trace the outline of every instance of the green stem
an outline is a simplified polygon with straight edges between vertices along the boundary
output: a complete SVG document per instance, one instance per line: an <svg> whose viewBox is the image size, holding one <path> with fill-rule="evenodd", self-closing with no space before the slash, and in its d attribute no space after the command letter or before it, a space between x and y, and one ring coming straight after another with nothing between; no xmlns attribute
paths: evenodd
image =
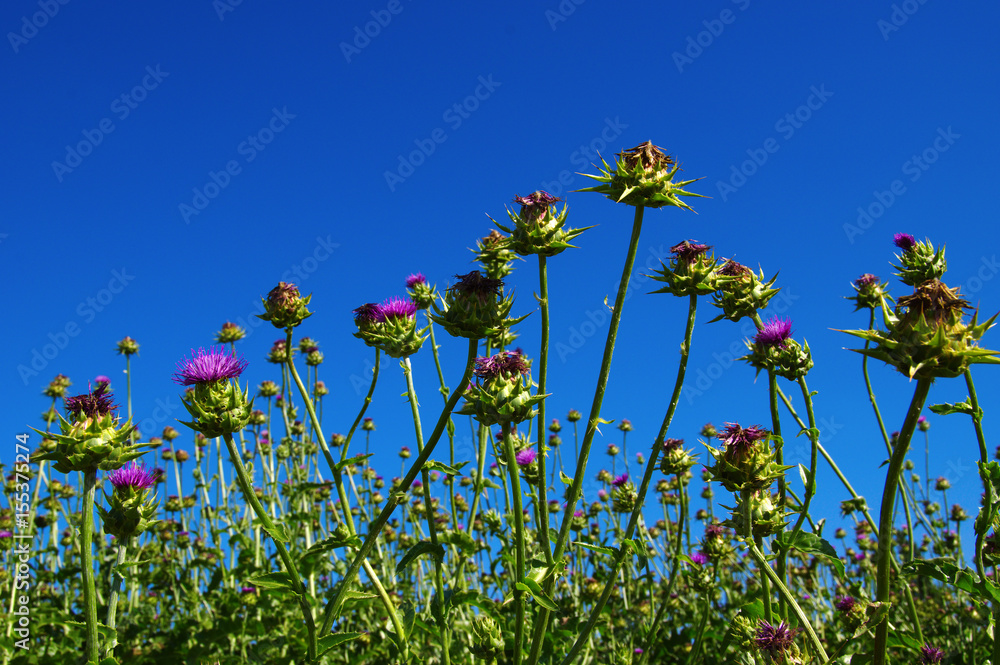
<svg viewBox="0 0 1000 665"><path fill-rule="evenodd" d="M567 501L560 530L552 557L554 562L560 562L567 546L570 527L577 502L580 496L590 450L600 422L600 412L610 373L611 363L619 325L631 275L634 266L642 224L644 207L636 206L630 241L612 314L596 388L584 438L578 458L576 470Z"/></svg>
<svg viewBox="0 0 1000 665"><path fill-rule="evenodd" d="M553 562L549 537L549 517L547 501L546 464L546 432L545 399L538 404L537 432L538 450L538 467L539 471L537 484L538 498L536 504L536 513L539 518L539 543L544 554L547 564L551 566ZM538 384L537 395L544 395L546 390L548 357L549 353L549 307L547 277L547 264L545 255L538 254L539 270L539 283L540 295L538 299L540 307L541 329Z"/></svg>
<svg viewBox="0 0 1000 665"><path fill-rule="evenodd" d="M878 546L876 579L877 589L876 601L888 603L890 588L889 570L892 545L892 518L899 478L908 448L920 414L929 391L932 379L923 378L918 380L910 405L890 460L882 501L878 534ZM876 626L874 665L885 665L889 626L887 617Z"/></svg>
<svg viewBox="0 0 1000 665"><path fill-rule="evenodd" d="M88 660L97 663L99 659L99 652L97 607L93 557L94 511L97 470L86 470L84 474L84 493L83 518L80 535L87 643L86 652Z"/></svg>
<svg viewBox="0 0 1000 665"><path fill-rule="evenodd" d="M366 559L392 513L398 505L400 496L406 492L433 451L458 401L462 396L472 374L478 343L478 339L470 339L467 359L463 376L444 408L432 434L421 453L417 457L402 480L397 490L390 495L385 507L369 527L369 532L346 574L341 581L334 596L328 603L325 609L321 629L322 634L327 634L331 629L338 612L362 564ZM401 640L404 633L400 632Z"/></svg>
<svg viewBox="0 0 1000 665"><path fill-rule="evenodd" d="M519 469L515 456L511 433L510 422L502 423L503 450L511 482L512 508L512 519L514 527L515 539L515 569L513 577L513 595L516 616L515 625L513 664L517 665L521 664L525 616L522 590L517 585L522 583L525 577L525 540L521 490L520 486ZM542 510L541 506L536 506L537 510Z"/></svg>
<svg viewBox="0 0 1000 665"><path fill-rule="evenodd" d="M768 576L779 592L785 599L796 616L801 626L805 631L819 658L820 662L828 662L828 657L822 643L812 626L808 617L796 601L794 597L769 566L763 554L751 538L744 539L749 548L752 556L757 563L759 568Z"/></svg>
<svg viewBox="0 0 1000 665"><path fill-rule="evenodd" d="M688 315L675 384L668 407L652 449L637 495L637 499L624 534L621 541L630 540L635 530L644 504L644 500L654 471L657 467L657 458L661 449L678 403L684 381L696 317L697 295L690 295L689 301ZM627 554L633 551L622 542L615 555L603 592L592 609L586 624L578 636L575 643L563 661L563 665L568 665L579 652L596 625L617 581L618 572ZM540 642L541 635L535 635L536 642ZM682 530L679 522L678 533ZM679 487L683 491L678 477Z"/></svg>
<svg viewBox="0 0 1000 665"><path fill-rule="evenodd" d="M307 648L309 661L316 659L317 649L317 639L315 623L310 604L306 596L304 585L295 564L282 540L273 536L278 531L273 521L256 496L238 449L231 433L227 432L222 435L226 445L237 476L237 480L245 499L273 541L291 582L292 588L300 605L306 625L308 636Z"/></svg>
<svg viewBox="0 0 1000 665"><path fill-rule="evenodd" d="M125 562L128 540L118 543L118 549L116 561L111 571L111 591L109 600L106 624L111 629L116 629L118 597L121 590L121 585L124 580L123 576L119 573L119 567ZM107 650L107 655L114 656L114 650L118 643L116 634L113 632Z"/></svg>

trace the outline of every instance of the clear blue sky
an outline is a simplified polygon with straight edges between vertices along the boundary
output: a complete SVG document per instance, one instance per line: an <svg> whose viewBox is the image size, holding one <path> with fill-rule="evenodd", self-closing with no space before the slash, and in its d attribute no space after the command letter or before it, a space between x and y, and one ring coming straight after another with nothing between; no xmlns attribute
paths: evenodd
<svg viewBox="0 0 1000 665"><path fill-rule="evenodd" d="M313 293L314 315L300 331L318 340L327 357L320 374L332 391L325 408L327 431L345 431L360 403L357 385L373 355L353 334L351 308L402 293L405 275L420 270L443 289L453 275L471 270L469 250L514 196L544 187L557 194L588 185L589 162L650 139L675 156L704 198L692 202L698 214L668 208L647 213L637 271L644 274L680 240L691 238L716 246L716 253L779 275L778 307L812 348L817 365L810 375L826 444L873 507L880 501L883 451L860 379L860 357L842 349L857 341L830 329L864 327L865 314L852 314L850 282L866 271L891 279L892 234L901 230L948 245L948 281L989 315L1000 309L994 198L998 173L998 6L987 2L784 3L778 7L756 0L619 4L587 0L438 6L409 0L288 5L262 0L210 0L107 5L68 0L9 0L0 11L4 89L0 242L7 308L3 339L5 461L9 463L14 438L48 406L40 392L58 372L72 377L74 394L100 373L125 388L115 342L128 334L142 344L134 365L136 414L152 435L184 414L170 373L189 348L210 344L223 321L247 322L259 309L259 298L283 278ZM617 285L633 211L592 194L568 195L570 226L598 225L549 263L552 310L551 417L589 409L607 326L589 324ZM647 447L660 423L673 381L686 303L666 295L647 295L653 284L637 274L635 294L627 304L603 416L634 421L630 452ZM705 300L701 307L688 376L700 393L686 392L671 433L698 449L697 431L705 421L768 424L766 383L731 358L746 330L727 322L705 324L717 313ZM949 498L977 511L976 447L968 419L932 417L932 475L949 475L956 486ZM389 361L371 410L387 476L398 470L394 449L412 441L400 371ZM889 427L898 430L913 384L875 362L873 376ZM278 376L263 358L279 332L264 323L240 347L250 361L250 383ZM430 422L440 405L427 349L413 359L425 416ZM512 277L518 315L533 311L538 272L529 260ZM846 494L825 471L813 513L834 519ZM447 380L457 382L465 342L440 335ZM1000 406L996 367L976 371L986 414ZM931 401L958 401L966 395L960 381L935 385ZM538 313L521 324L523 348L537 354ZM1000 333L992 331L984 345L1000 348ZM611 426L599 446L620 440ZM995 422L988 415L985 427L995 444Z"/></svg>

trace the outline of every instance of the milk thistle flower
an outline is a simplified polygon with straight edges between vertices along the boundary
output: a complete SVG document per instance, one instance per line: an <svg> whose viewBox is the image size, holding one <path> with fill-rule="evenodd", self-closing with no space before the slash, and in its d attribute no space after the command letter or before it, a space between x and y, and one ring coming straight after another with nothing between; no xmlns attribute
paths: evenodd
<svg viewBox="0 0 1000 665"><path fill-rule="evenodd" d="M37 432L54 443L35 459L54 461L54 468L64 474L72 471L95 472L99 469L107 471L119 468L127 462L142 455L141 448L150 447L146 444L132 444L131 439L135 429L130 420L122 424L115 411L118 407L108 389L108 385L102 383L88 393L66 398L64 402L69 419L56 414L60 427L61 434Z"/></svg>
<svg viewBox="0 0 1000 665"><path fill-rule="evenodd" d="M576 190L582 192L594 192L606 195L609 199L629 205L658 208L669 205L692 210L680 197L704 197L698 194L686 191L682 188L699 179L675 182L674 178L680 169L674 160L651 142L647 141L631 149L618 153L615 167L610 166L602 157L601 175L580 174L601 183L597 186Z"/></svg>
<svg viewBox="0 0 1000 665"><path fill-rule="evenodd" d="M796 631L790 628L783 621L775 627L761 618L758 626L755 641L757 649L768 655L772 661L776 661L794 648L794 638Z"/></svg>
<svg viewBox="0 0 1000 665"><path fill-rule="evenodd" d="M669 475L681 475L688 471L696 462L696 458L692 455L690 451L684 449L684 439L679 439L669 438L664 441L662 445L662 456L660 459L660 469L662 473Z"/></svg>
<svg viewBox="0 0 1000 665"><path fill-rule="evenodd" d="M808 343L803 347L791 338L791 321L774 316L764 324L753 340L747 340L746 344L750 350L749 354L741 358L757 369L758 374L763 369L772 371L777 375L794 381L806 375L813 365Z"/></svg>
<svg viewBox="0 0 1000 665"><path fill-rule="evenodd" d="M896 273L904 284L915 287L929 280L939 280L947 270L947 263L944 256L945 250L943 246L937 251L929 240L921 241L916 241L912 235L897 232L894 237L894 244L903 251L896 258L900 261L900 265L892 266L901 272Z"/></svg>
<svg viewBox="0 0 1000 665"><path fill-rule="evenodd" d="M734 277L721 275L718 270L718 263L713 254L709 254L710 246L691 240L685 240L671 248L672 256L668 264L661 263L661 269L651 276L657 281L664 282L668 285L653 293L669 293L676 296L708 295L713 293Z"/></svg>
<svg viewBox="0 0 1000 665"><path fill-rule="evenodd" d="M945 654L942 650L925 643L920 650L920 660L918 661L919 665L934 665L943 662Z"/></svg>
<svg viewBox="0 0 1000 665"><path fill-rule="evenodd" d="M117 343L117 353L120 355L126 355L126 357L137 354L139 349L139 345L133 338L126 336Z"/></svg>
<svg viewBox="0 0 1000 665"><path fill-rule="evenodd" d="M871 348L853 350L891 365L910 378L951 378L959 376L972 364L1000 364L997 352L979 347L979 339L993 325L997 315L977 326L978 311L974 313L970 323L964 321L964 310L971 307L960 295L958 289L952 289L935 278L919 284L912 295L900 298L893 312L884 303L882 308L885 330L847 330L841 331L875 343Z"/></svg>
<svg viewBox="0 0 1000 665"><path fill-rule="evenodd" d="M354 318L358 330L354 335L365 342L368 346L379 348L392 358L402 358L416 353L421 347L426 338L422 330L418 330L416 326L415 314L418 308L417 304L410 300L392 296L381 304L368 303L353 310Z"/></svg>
<svg viewBox="0 0 1000 665"><path fill-rule="evenodd" d="M497 229L493 229L489 235L477 240L477 249L473 250L477 259L483 266L487 277L493 279L503 279L513 271L511 264L515 259L521 260L510 247L509 238L500 233Z"/></svg>
<svg viewBox="0 0 1000 665"><path fill-rule="evenodd" d="M155 475L144 466L133 462L109 474L108 479L114 488L113 494L108 497L110 509L106 510L100 505L96 506L104 524L105 531L125 543L134 536L146 531L160 521L153 519L157 511L156 500L147 501L149 490L155 486L157 481Z"/></svg>
<svg viewBox="0 0 1000 665"><path fill-rule="evenodd" d="M453 336L474 339L482 339L512 326L525 318L511 319L507 318L513 305L513 295L504 296L502 289L503 281L485 276L477 270L464 275L456 275L458 281L447 290L442 307L434 302L434 313L429 316L434 322L439 324Z"/></svg>
<svg viewBox="0 0 1000 665"><path fill-rule="evenodd" d="M519 351L509 352L505 351L491 357L482 357L475 360L474 373L478 381L469 387L465 394L465 404L457 413L476 416L482 424L489 426L500 424L515 424L529 420L537 414L534 406L547 396L531 395L530 388L535 385L530 378L530 365Z"/></svg>
<svg viewBox="0 0 1000 665"><path fill-rule="evenodd" d="M718 270L718 275L729 279L719 282L719 289L713 297L713 304L724 312L710 321L712 322L725 318L737 323L742 317L752 317L757 312L765 308L770 300L780 289L771 288L776 280L776 276L765 283L763 270L758 276L752 269L730 259Z"/></svg>
<svg viewBox="0 0 1000 665"><path fill-rule="evenodd" d="M425 310L429 308L436 300L436 293L435 288L428 283L426 278L423 274L418 272L408 276L405 282L408 294L418 309Z"/></svg>
<svg viewBox="0 0 1000 665"><path fill-rule="evenodd" d="M553 256L573 246L570 242L588 228L580 229L564 228L568 210L564 204L562 211L558 211L556 204L562 200L540 189L527 196L516 196L513 201L521 206L517 214L507 208L508 215L512 222L512 228L493 221L503 231L510 234L507 244L513 251L522 256L533 254L544 256Z"/></svg>
<svg viewBox="0 0 1000 665"><path fill-rule="evenodd" d="M262 300L265 310L264 314L255 316L263 320L269 321L277 328L291 328L300 325L302 321L313 314L306 307L311 299L311 295L302 297L298 288L292 283L280 282L269 293L267 298Z"/></svg>
<svg viewBox="0 0 1000 665"><path fill-rule="evenodd" d="M867 273L862 275L851 284L856 292L854 296L848 296L847 299L855 301L855 312L864 309L880 309L882 305L883 300L889 297L887 291L888 283L880 283L879 278L872 274Z"/></svg>
<svg viewBox="0 0 1000 665"><path fill-rule="evenodd" d="M231 344L236 342L245 338L247 332L243 328L236 324L227 321L222 326L221 330L216 333L216 341L221 344Z"/></svg>
<svg viewBox="0 0 1000 665"><path fill-rule="evenodd" d="M177 370L172 379L180 385L194 386L194 390L183 397L182 401L194 420L182 423L210 438L241 431L250 420L253 400L248 398L250 389L242 390L230 381L239 377L247 366L247 360L213 346L207 353L203 347L177 363Z"/></svg>
<svg viewBox="0 0 1000 665"><path fill-rule="evenodd" d="M755 425L744 428L736 423L727 423L723 432L717 436L724 444L724 449L718 450L705 444L715 461L713 465L706 467L712 478L718 480L731 492L739 493L744 489L756 491L767 487L791 467L777 465L772 447L767 444L768 432L759 426Z"/></svg>

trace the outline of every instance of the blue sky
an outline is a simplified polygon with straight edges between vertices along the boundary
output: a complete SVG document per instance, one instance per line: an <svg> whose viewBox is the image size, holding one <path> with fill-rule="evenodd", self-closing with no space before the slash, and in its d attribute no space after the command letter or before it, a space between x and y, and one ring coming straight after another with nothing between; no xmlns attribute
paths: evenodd
<svg viewBox="0 0 1000 665"><path fill-rule="evenodd" d="M853 339L832 330L866 325L847 300L851 281L867 271L891 279L892 234L902 230L947 246L948 281L988 316L999 310L996 214L988 206L998 176L998 8L994 3L892 2L770 5L757 0L621 4L582 0L441 6L407 0L287 5L261 0L211 0L104 5L68 0L11 0L0 11L5 90L0 238L8 311L3 348L7 407L2 417L8 437L34 424L47 405L40 392L57 373L68 374L79 392L99 373L125 387L114 342L129 334L143 345L134 365L135 414L153 434L185 415L170 375L188 349L209 344L224 321L250 322L267 290L283 279L313 294L314 315L300 331L318 340L327 357L320 374L332 391L325 408L327 431L346 431L360 403L360 385L373 355L352 333L351 308L402 293L405 275L420 270L442 289L455 274L469 272L475 238L486 235L513 197L542 187L559 195L584 186L596 160L650 139L675 156L704 198L692 202L698 214L672 209L647 212L632 295L626 306L603 416L633 420L629 451L647 448L658 428L673 381L687 303L653 291L647 275L684 238L710 243L718 254L779 275L774 311L793 319L796 339L808 339L817 365L809 376L826 445L873 507L881 495L883 451L865 395ZM606 331L601 302L616 291L633 211L594 194L569 193L570 226L591 226L567 252L548 261L553 309L549 415L589 409ZM686 392L670 433L694 445L703 422L768 423L766 384L734 358L748 329L727 322L705 323L717 313L705 299L700 306ZM974 514L978 506L977 449L967 419L931 417L932 474L949 476L956 487L948 496ZM400 371L389 361L370 413L379 425L374 441L392 470L397 446L413 442ZM890 429L898 429L913 387L904 377L873 362L874 382ZM277 375L263 358L279 331L256 323L240 348L252 363L246 377L253 385ZM538 270L526 260L508 282L517 294L516 314L533 312ZM426 420L437 416L433 365L426 349L413 359ZM835 518L846 494L824 469L814 515ZM447 380L457 382L465 343L440 334ZM995 367L975 371L986 413L1000 401ZM966 392L962 382L942 381L932 389L931 402L961 400ZM538 312L521 324L521 345L537 354ZM599 445L618 442L619 432L609 427ZM995 330L984 345L1000 348Z"/></svg>

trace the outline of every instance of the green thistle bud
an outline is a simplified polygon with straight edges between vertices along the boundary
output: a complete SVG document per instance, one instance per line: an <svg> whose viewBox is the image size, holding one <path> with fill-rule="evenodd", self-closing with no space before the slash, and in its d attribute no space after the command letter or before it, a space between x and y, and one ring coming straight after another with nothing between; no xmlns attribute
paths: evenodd
<svg viewBox="0 0 1000 665"><path fill-rule="evenodd" d="M117 353L121 355L131 356L137 354L139 349L139 345L135 340L127 336L118 342L117 343Z"/></svg>
<svg viewBox="0 0 1000 665"><path fill-rule="evenodd" d="M684 439L666 439L662 445L662 456L660 460L660 469L662 473L669 475L682 475L697 463L696 457L689 451L683 449Z"/></svg>
<svg viewBox="0 0 1000 665"><path fill-rule="evenodd" d="M149 448L151 444L133 444L131 439L134 429L130 420L120 425L120 419L112 413L117 407L111 395L107 393L107 385L103 383L89 393L65 399L66 408L70 416L70 421L57 414L61 433L57 434L35 431L56 443L43 453L36 455L35 459L53 461L55 470L65 473L72 471L94 472L98 469L108 471L119 468L129 461L141 456L143 448Z"/></svg>
<svg viewBox="0 0 1000 665"><path fill-rule="evenodd" d="M216 334L216 341L221 344L231 344L244 339L246 335L246 330L236 324L229 322L225 322L222 326L221 330Z"/></svg>
<svg viewBox="0 0 1000 665"><path fill-rule="evenodd" d="M767 490L754 492L746 492L740 496L731 518L725 523L731 526L740 534L746 534L745 514L746 506L744 502L748 503L754 537L766 537L776 533L787 525L786 514Z"/></svg>
<svg viewBox="0 0 1000 665"><path fill-rule="evenodd" d="M429 284L423 274L418 272L407 277L406 282L407 291L412 301L418 309L425 310L429 308L436 300L437 296L435 287Z"/></svg>
<svg viewBox="0 0 1000 665"><path fill-rule="evenodd" d="M661 263L662 269L651 277L657 281L664 282L668 285L652 293L669 293L676 296L705 295L713 294L734 277L720 276L717 269L718 264L714 256L707 253L712 247L693 241L686 240L670 248L673 255L668 265Z"/></svg>
<svg viewBox="0 0 1000 665"><path fill-rule="evenodd" d="M901 265L893 267L899 271L897 275L903 283L914 287L931 280L939 280L947 270L947 263L944 256L945 249L943 245L939 250L935 250L930 240L916 241L910 234L896 233L894 239L894 244L902 250L901 254L895 256Z"/></svg>
<svg viewBox="0 0 1000 665"><path fill-rule="evenodd" d="M269 292L267 299L261 299L265 309L265 314L256 316L262 320L269 321L277 328L291 328L300 325L302 321L312 315L306 307L311 299L311 295L302 298L298 288L294 284L279 282L280 283Z"/></svg>
<svg viewBox="0 0 1000 665"><path fill-rule="evenodd" d="M201 349L189 359L178 362L178 371L173 378L179 385L192 386L181 400L194 421L182 423L210 438L241 431L251 419L253 399L249 399L249 386L244 390L230 381L238 378L247 366L246 360L213 347L208 353Z"/></svg>
<svg viewBox="0 0 1000 665"><path fill-rule="evenodd" d="M767 431L756 425L744 428L734 423L727 423L726 429L718 436L725 444L724 449L718 450L705 444L715 461L713 465L705 467L713 479L720 481L727 490L737 493L743 490L758 490L768 487L790 467L776 464L774 452L767 441L770 436Z"/></svg>
<svg viewBox="0 0 1000 665"><path fill-rule="evenodd" d="M698 194L685 191L683 187L699 179L676 182L672 179L680 169L660 148L648 141L633 148L620 153L614 170L602 157L601 175L582 174L602 184L576 191L603 193L611 200L629 205L658 208L669 205L692 210L679 196L705 197Z"/></svg>
<svg viewBox="0 0 1000 665"><path fill-rule="evenodd" d="M487 278L501 280L513 272L511 265L514 259L521 260L510 247L510 239L494 228L488 236L477 240L476 260L482 264Z"/></svg>
<svg viewBox="0 0 1000 665"><path fill-rule="evenodd" d="M749 268L732 260L728 260L718 271L718 275L733 278L720 285L720 289L713 297L713 304L724 312L710 321L714 322L725 318L737 323L743 317L752 317L757 311L765 309L770 299L780 290L770 288L776 280L776 276L766 283L762 270L759 276Z"/></svg>
<svg viewBox="0 0 1000 665"><path fill-rule="evenodd" d="M434 303L434 313L430 315L431 319L442 326L453 336L474 339L482 339L503 329L508 328L526 318L511 319L507 318L513 305L513 295L504 296L502 290L503 284L501 280L483 276L478 270L458 277L459 281L447 290L442 307Z"/></svg>
<svg viewBox="0 0 1000 665"><path fill-rule="evenodd" d="M952 378L962 375L971 364L999 364L998 352L979 347L979 339L993 325L997 315L977 326L978 310L969 324L964 322L964 310L970 308L969 303L960 297L958 289L952 289L938 280L931 280L918 285L913 294L900 298L893 313L883 304L884 331L872 330L845 330L841 331L875 343L873 347L853 350L891 365L910 378Z"/></svg>
<svg viewBox="0 0 1000 665"><path fill-rule="evenodd" d="M494 220L497 226L510 235L507 244L513 251L522 256L533 254L544 256L553 256L568 248L575 247L569 242L588 229L563 229L568 210L566 205L560 213L555 204L562 200L540 189L526 197L516 196L514 202L522 206L517 214L508 209L508 215L513 223L513 228L506 227Z"/></svg>
<svg viewBox="0 0 1000 665"><path fill-rule="evenodd" d="M503 658L504 650L504 641L502 632L499 625L486 613L480 613L474 619L472 623L473 642L472 647L473 656L478 660L484 660L489 665L496 665L498 658Z"/></svg>
<svg viewBox="0 0 1000 665"><path fill-rule="evenodd" d="M805 376L813 364L808 344L803 347L791 337L791 321L774 316L758 332L754 340L745 340L751 353L740 358L756 368L758 375L763 370L773 371L777 375L793 381Z"/></svg>
<svg viewBox="0 0 1000 665"><path fill-rule="evenodd" d="M379 305L370 303L355 309L353 313L358 330L354 335L365 342L369 346L378 348L391 357L402 358L416 353L422 346L427 337L423 330L417 330L415 316L418 306L412 301L394 297Z"/></svg>
<svg viewBox="0 0 1000 665"><path fill-rule="evenodd" d="M623 480L619 478L615 479L613 488L611 494L613 511L617 513L631 513L635 507L638 500L638 495L636 487L632 482L628 480L626 475Z"/></svg>
<svg viewBox="0 0 1000 665"><path fill-rule="evenodd" d="M879 278L874 275L866 273L862 275L852 283L852 286L857 293L853 296L846 297L846 299L855 301L855 312L864 309L881 309L883 300L890 299L888 292L888 283L880 283Z"/></svg>
<svg viewBox="0 0 1000 665"><path fill-rule="evenodd" d="M530 389L536 385L531 380L529 375L530 367L518 351L501 353L489 358L477 358L474 372L478 379L477 383L469 387L464 394L465 402L462 409L456 413L476 416L480 423L487 426L516 424L533 418L537 412L533 407L548 395L532 395Z"/></svg>

